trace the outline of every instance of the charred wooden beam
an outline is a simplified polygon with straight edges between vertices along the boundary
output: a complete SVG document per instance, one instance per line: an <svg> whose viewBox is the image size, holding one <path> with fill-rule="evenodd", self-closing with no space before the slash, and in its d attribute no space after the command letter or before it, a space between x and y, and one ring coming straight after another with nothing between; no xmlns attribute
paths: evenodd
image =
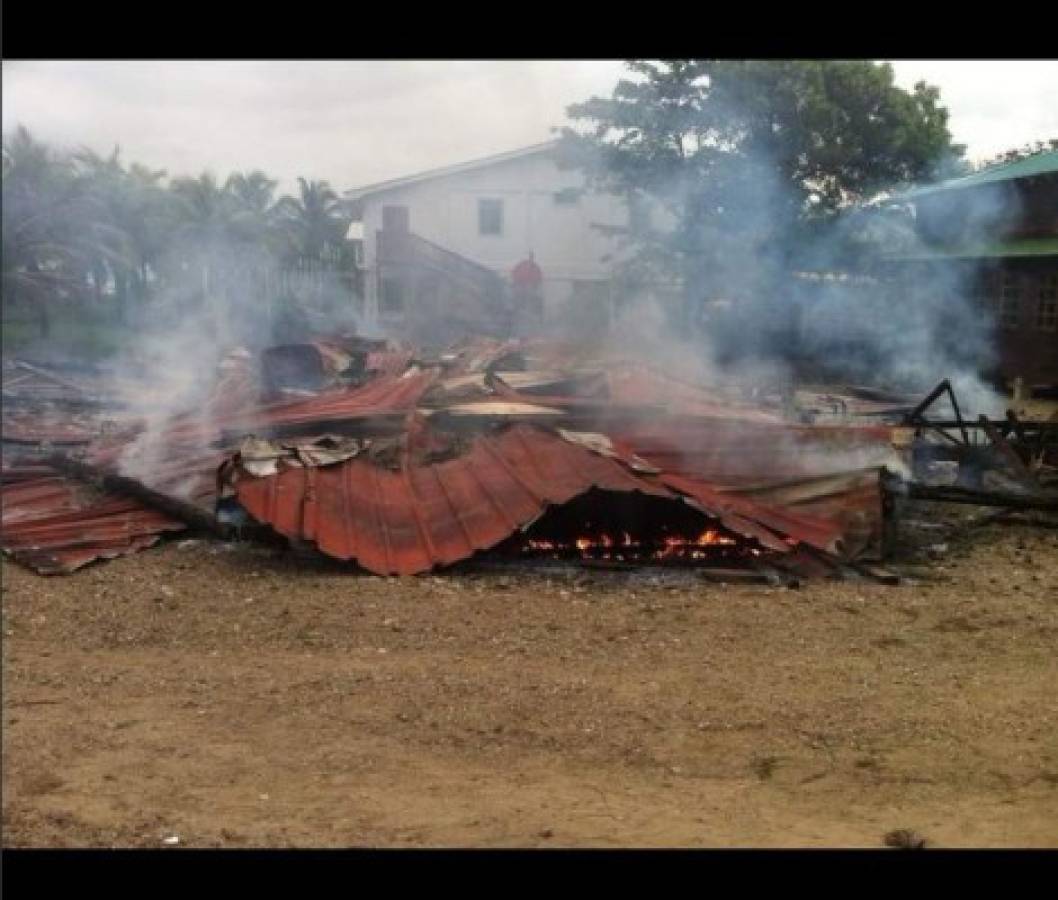
<svg viewBox="0 0 1058 900"><path fill-rule="evenodd" d="M1018 509L1026 509L1058 511L1058 493L1054 492L1021 494L1008 492L978 490L955 486L941 486L927 485L916 482L904 482L897 490L912 499L929 500Z"/></svg>
<svg viewBox="0 0 1058 900"><path fill-rule="evenodd" d="M995 426L986 417L982 415L979 420L996 450L1010 465L1019 478L1029 487L1035 490L1039 487L1038 482L1021 457L1015 451Z"/></svg>
<svg viewBox="0 0 1058 900"><path fill-rule="evenodd" d="M111 493L134 497L149 506L186 523L192 528L205 531L226 539L234 534L232 527L219 521L213 514L195 505L152 489L137 480L109 472L62 454L55 454L45 460L47 464L61 473Z"/></svg>
<svg viewBox="0 0 1058 900"><path fill-rule="evenodd" d="M1021 422L1017 415L1013 409L1006 410L1006 419L1009 426L1016 436L1019 441L1026 441L1025 431Z"/></svg>
<svg viewBox="0 0 1058 900"><path fill-rule="evenodd" d="M948 387L948 392L950 399L962 437L964 444L970 444L969 437L954 391L949 382Z"/></svg>
<svg viewBox="0 0 1058 900"><path fill-rule="evenodd" d="M948 380L944 379L933 388L908 414L906 420L908 424L915 424L921 421L923 413L947 390L951 387Z"/></svg>
<svg viewBox="0 0 1058 900"><path fill-rule="evenodd" d="M938 424L924 418L925 411L943 394L947 393L955 415L956 424L962 434L962 443L969 444L969 435L953 389L948 379L942 379L933 389L907 416L905 422L909 425L916 425L937 428L939 432ZM941 431L942 435L950 439L950 436Z"/></svg>
<svg viewBox="0 0 1058 900"><path fill-rule="evenodd" d="M751 569L704 567L697 570L697 576L704 580L721 583L764 584L782 584L770 574L760 570Z"/></svg>
<svg viewBox="0 0 1058 900"><path fill-rule="evenodd" d="M1058 437L1058 422L1050 422L1026 420L1019 420L1020 428L1026 439L1031 435L1041 433ZM957 428L959 423L953 420L930 420L918 423L919 426L927 425L933 428ZM985 428L981 421L976 422L963 420L963 425L968 431ZM1007 420L997 419L986 419L993 426L999 428L1007 425Z"/></svg>
<svg viewBox="0 0 1058 900"><path fill-rule="evenodd" d="M882 584L889 585L900 585L902 581L901 575L891 570L875 564L865 563L855 563L855 568L862 574Z"/></svg>

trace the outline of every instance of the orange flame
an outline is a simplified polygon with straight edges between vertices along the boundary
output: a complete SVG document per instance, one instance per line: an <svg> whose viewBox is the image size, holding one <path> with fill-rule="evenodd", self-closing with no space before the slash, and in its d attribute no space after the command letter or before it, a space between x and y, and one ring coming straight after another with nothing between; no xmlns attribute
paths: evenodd
<svg viewBox="0 0 1058 900"><path fill-rule="evenodd" d="M582 536L574 539L572 545L554 541L537 539L527 540L526 548L532 551L559 551L575 549L583 555L593 554L605 559L625 559L625 550L633 553L644 545L627 532L622 532L620 538L603 533L593 536ZM709 556L708 548L718 546L735 546L739 541L714 528L707 528L694 538L687 538L681 535L666 535L661 537L661 546L656 548L652 543L648 545L652 557L658 559L680 558L703 559Z"/></svg>

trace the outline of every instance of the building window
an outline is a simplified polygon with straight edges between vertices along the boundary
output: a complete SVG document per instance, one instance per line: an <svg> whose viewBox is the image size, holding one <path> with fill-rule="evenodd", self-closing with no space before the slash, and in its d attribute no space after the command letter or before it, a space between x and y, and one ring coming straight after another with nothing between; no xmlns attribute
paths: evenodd
<svg viewBox="0 0 1058 900"><path fill-rule="evenodd" d="M1001 326L1006 329L1017 329L1019 324L1020 288L1018 276L1014 273L1007 272L1002 275L999 303L999 317Z"/></svg>
<svg viewBox="0 0 1058 900"><path fill-rule="evenodd" d="M379 312L381 316L389 318L400 318L405 312L405 287L403 281L396 278L383 278L381 285Z"/></svg>
<svg viewBox="0 0 1058 900"><path fill-rule="evenodd" d="M554 193L553 198L556 205L572 206L578 204L581 192L576 188L565 188Z"/></svg>
<svg viewBox="0 0 1058 900"><path fill-rule="evenodd" d="M479 235L503 235L503 199L487 198L479 198L478 203Z"/></svg>
<svg viewBox="0 0 1058 900"><path fill-rule="evenodd" d="M1037 326L1044 331L1058 331L1058 274L1043 275L1040 281L1038 301Z"/></svg>

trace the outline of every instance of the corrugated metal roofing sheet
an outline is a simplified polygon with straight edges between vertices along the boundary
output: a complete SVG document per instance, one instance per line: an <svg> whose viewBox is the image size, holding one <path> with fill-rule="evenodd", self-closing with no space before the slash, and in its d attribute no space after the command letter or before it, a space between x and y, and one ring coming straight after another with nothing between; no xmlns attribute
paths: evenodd
<svg viewBox="0 0 1058 900"><path fill-rule="evenodd" d="M413 351L405 349L371 351L366 355L365 370L369 372L391 375L399 375L405 371L414 356Z"/></svg>
<svg viewBox="0 0 1058 900"><path fill-rule="evenodd" d="M787 555L798 542L829 552L856 554L881 539L881 493L876 472L841 481L842 474L869 466L886 447L888 428L795 427L764 411L732 406L709 391L642 366L617 365L605 373L609 397L542 397L516 391L488 376L488 395L448 412L489 413L508 422L515 401L530 411L550 411L568 430L603 431L613 443L609 455L563 439L548 429L525 424L497 432L486 418L464 454L427 465L411 462L448 452L466 438L468 422L446 436L417 414L425 392L437 382L439 369L381 376L360 387L331 390L303 400L261 405L248 361L233 360L214 398L202 408L173 420L147 444L133 443L134 434L112 435L91 445L86 463L127 475L121 460L146 473L141 480L151 488L211 509L216 499L216 473L243 435L285 426L324 432L336 421L392 419L403 425L402 469L393 471L361 457L333 465L293 469L268 478L243 478L236 488L250 514L290 537L315 541L322 551L380 573L408 574L455 562L500 542L547 511L592 489L633 492L688 502L729 529ZM20 528L10 547L52 571L67 571L94 558L131 551L156 540L159 531L184 527L131 501L96 507L62 481L35 469L3 472L4 524ZM479 371L517 350L517 341L465 341L455 370ZM635 470L636 455L659 471Z"/></svg>
<svg viewBox="0 0 1058 900"><path fill-rule="evenodd" d="M616 445L643 458L660 469L694 477L724 487L767 486L792 480L829 475L895 461L896 454L891 443L892 429L886 426L800 426L787 423L729 419L699 421L678 416L660 416L656 418L625 422L609 432Z"/></svg>
<svg viewBox="0 0 1058 900"><path fill-rule="evenodd" d="M760 422L782 422L781 417L771 412L743 405L718 397L716 393L700 385L691 384L648 367L640 365L620 367L608 373L610 396L613 404L620 406L653 405L685 415L721 418L727 420L736 419Z"/></svg>
<svg viewBox="0 0 1058 900"><path fill-rule="evenodd" d="M185 530L184 523L145 506L136 499L106 495L94 495L83 487L58 476L33 473L32 478L20 479L17 472L6 473L0 518L0 546L21 562L44 574L69 573L96 559L115 557L138 551L156 542L162 532Z"/></svg>
<svg viewBox="0 0 1058 900"><path fill-rule="evenodd" d="M478 436L467 453L448 461L391 471L357 458L324 468L294 468L266 478L242 477L236 484L237 497L253 518L269 524L286 537L314 542L322 552L340 559L356 560L364 569L380 574L413 574L458 561L494 546L539 518L550 506L564 504L594 488L608 491L641 493L678 501L688 496L703 513L719 519L726 528L783 553L802 540L820 549L834 549L841 529L827 522L766 507L748 498L725 495L693 479L668 474L657 478L632 471L623 461L595 453L541 428L516 424L496 436Z"/></svg>
<svg viewBox="0 0 1058 900"><path fill-rule="evenodd" d="M332 467L291 469L269 478L239 480L237 498L254 518L270 524L285 536L315 542L322 552L341 559L355 559L363 568L381 574L413 574L458 561L494 546L541 515L548 506L564 503L592 487L618 491L640 491L658 496L672 496L666 489L643 483L618 463L531 428L513 427L497 438L478 436L468 454L432 465L407 467L395 472L355 459Z"/></svg>
<svg viewBox="0 0 1058 900"><path fill-rule="evenodd" d="M359 387L328 391L306 399L265 406L240 416L232 416L223 422L224 429L252 431L265 426L310 424L333 420L364 418L407 413L413 410L424 392L436 379L437 375L431 370L401 376L383 375Z"/></svg>
<svg viewBox="0 0 1058 900"><path fill-rule="evenodd" d="M89 445L99 434L75 423L46 422L38 417L34 419L27 418L21 419L5 418L2 428L2 440L9 443L67 445Z"/></svg>

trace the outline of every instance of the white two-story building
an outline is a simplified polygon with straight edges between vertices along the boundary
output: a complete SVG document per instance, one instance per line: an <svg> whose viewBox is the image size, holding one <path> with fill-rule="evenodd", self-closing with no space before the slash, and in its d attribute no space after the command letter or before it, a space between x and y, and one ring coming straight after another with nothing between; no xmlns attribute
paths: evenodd
<svg viewBox="0 0 1058 900"><path fill-rule="evenodd" d="M358 188L345 194L363 239L364 312L367 323L396 324L410 320L420 307L432 306L435 315L445 316L479 285L484 293L510 283L511 270L531 253L541 270L545 322L560 322L567 316L589 316L604 326L613 312L612 276L620 251L617 240L604 229L628 227L629 206L622 197L585 191L585 176L580 171L560 168L556 161L556 140L546 143Z"/></svg>

